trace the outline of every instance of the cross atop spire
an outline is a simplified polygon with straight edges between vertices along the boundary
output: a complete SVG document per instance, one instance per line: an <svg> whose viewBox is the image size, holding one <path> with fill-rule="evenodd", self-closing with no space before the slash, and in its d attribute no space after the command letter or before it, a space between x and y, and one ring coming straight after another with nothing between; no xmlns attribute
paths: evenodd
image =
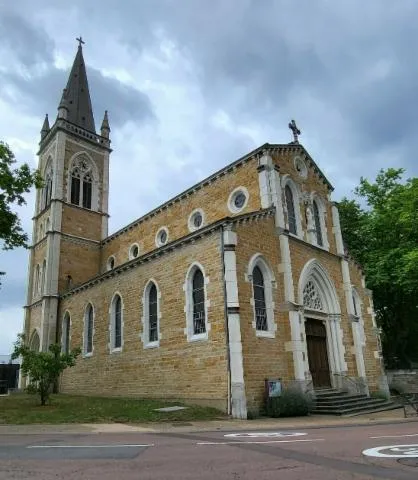
<svg viewBox="0 0 418 480"><path fill-rule="evenodd" d="M82 38L80 34L80 37L75 39L79 42L79 47L81 47L83 43L84 45L85 43Z"/></svg>
<svg viewBox="0 0 418 480"><path fill-rule="evenodd" d="M292 119L288 126L292 131L294 139L293 142L297 144L299 143L298 138L299 135L301 135L301 131L298 128L296 124L295 120Z"/></svg>

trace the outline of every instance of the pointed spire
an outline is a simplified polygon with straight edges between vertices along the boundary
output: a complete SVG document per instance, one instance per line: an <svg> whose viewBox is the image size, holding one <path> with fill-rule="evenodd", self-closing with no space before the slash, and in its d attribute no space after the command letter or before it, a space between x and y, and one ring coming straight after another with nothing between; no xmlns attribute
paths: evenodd
<svg viewBox="0 0 418 480"><path fill-rule="evenodd" d="M48 114L46 114L41 131L41 140L43 140L49 132L50 131L50 127L49 123Z"/></svg>
<svg viewBox="0 0 418 480"><path fill-rule="evenodd" d="M68 109L67 120L77 125L90 131L95 132L95 125L90 96L87 77L82 50L82 41L80 37L77 53L68 79L67 85L60 103L59 110L63 107Z"/></svg>
<svg viewBox="0 0 418 480"><path fill-rule="evenodd" d="M101 126L101 136L107 138L109 138L109 134L111 130L109 125L108 116L108 112L106 109L104 115L103 120Z"/></svg>

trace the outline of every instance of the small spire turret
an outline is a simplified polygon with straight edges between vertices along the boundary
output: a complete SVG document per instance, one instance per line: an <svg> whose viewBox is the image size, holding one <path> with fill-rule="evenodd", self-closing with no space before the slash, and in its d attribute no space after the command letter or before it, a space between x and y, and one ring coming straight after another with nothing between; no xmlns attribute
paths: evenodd
<svg viewBox="0 0 418 480"><path fill-rule="evenodd" d="M103 120L101 126L101 136L106 138L108 139L109 138L109 134L111 130L109 125L108 116L108 112L106 109L104 115Z"/></svg>
<svg viewBox="0 0 418 480"><path fill-rule="evenodd" d="M41 131L41 140L42 140L46 137L50 130L49 120L48 118L48 114L46 114Z"/></svg>
<svg viewBox="0 0 418 480"><path fill-rule="evenodd" d="M63 92L58 109L58 118L67 119L68 115L69 109L68 101L66 97L67 95L67 91L64 87Z"/></svg>

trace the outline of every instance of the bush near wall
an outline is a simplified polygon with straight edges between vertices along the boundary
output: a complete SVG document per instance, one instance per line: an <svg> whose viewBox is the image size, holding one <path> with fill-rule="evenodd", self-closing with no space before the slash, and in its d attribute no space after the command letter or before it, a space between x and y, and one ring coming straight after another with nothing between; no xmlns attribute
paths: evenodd
<svg viewBox="0 0 418 480"><path fill-rule="evenodd" d="M309 395L297 390L284 390L280 397L272 397L267 400L266 411L267 416L275 418L284 417L308 416L313 407L313 401L310 395Z"/></svg>

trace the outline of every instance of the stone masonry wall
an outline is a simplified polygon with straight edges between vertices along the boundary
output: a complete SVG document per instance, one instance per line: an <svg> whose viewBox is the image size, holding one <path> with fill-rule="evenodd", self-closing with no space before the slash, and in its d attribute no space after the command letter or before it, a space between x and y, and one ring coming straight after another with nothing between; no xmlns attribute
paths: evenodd
<svg viewBox="0 0 418 480"><path fill-rule="evenodd" d="M154 397L180 399L193 403L202 403L216 406L226 411L228 385L223 280L220 245L220 231L215 231L207 236L155 259L115 275L91 287L62 299L59 316L61 322L66 310L71 314L71 347L82 346L84 310L89 302L93 305L95 322L92 357L79 358L75 367L66 371L62 377L61 390L67 393L112 396ZM195 260L202 265L209 280L206 286L209 303L208 320L210 327L208 340L188 342L185 333L186 324L185 311L185 294L183 290L187 270ZM143 310L142 299L145 286L151 278L155 280L161 293L160 304L160 347L145 349L140 337L143 331L142 320ZM120 292L123 304L123 350L119 353L109 353L109 310L111 300L115 292Z"/></svg>
<svg viewBox="0 0 418 480"><path fill-rule="evenodd" d="M370 302L370 292L364 287L363 274L360 268L351 260L349 264L350 270L350 276L352 284L356 290L360 297L361 304L361 316L363 320L364 330L366 341L366 345L363 349L367 380L371 391L376 391L380 389L379 382L379 378L384 374L383 365L383 360L379 354L380 347L377 335L378 331L376 326L373 322L373 318L371 314L371 310L372 306Z"/></svg>
<svg viewBox="0 0 418 480"><path fill-rule="evenodd" d="M237 245L236 249L240 310L241 329L244 369L244 377L247 400L247 407L249 411L258 410L262 407L264 399L264 382L266 378L280 378L286 383L294 378L292 354L285 351L285 343L290 340L290 326L287 314L280 312L280 305L284 300L284 292L279 273L278 266L281 261L278 239L275 235L274 218L270 217L249 223L245 223L237 225ZM273 272L276 279L276 286L273 290L273 299L275 303L274 318L277 328L274 338L265 338L257 337L255 329L252 325L254 321L254 308L250 301L253 295L252 284L247 278L248 266L251 258L257 253L261 253Z"/></svg>

